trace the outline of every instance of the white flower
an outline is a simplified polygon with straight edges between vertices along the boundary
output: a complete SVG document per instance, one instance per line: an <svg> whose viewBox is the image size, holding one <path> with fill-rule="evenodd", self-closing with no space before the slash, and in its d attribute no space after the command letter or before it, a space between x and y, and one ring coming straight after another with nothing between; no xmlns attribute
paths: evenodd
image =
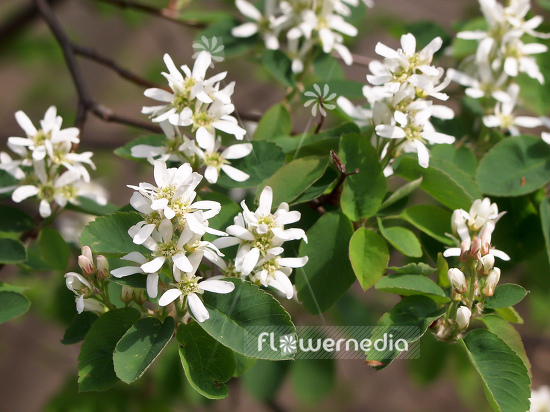
<svg viewBox="0 0 550 412"><path fill-rule="evenodd" d="M203 302L198 296L206 291L214 293L226 294L234 291L235 285L231 282L214 279L208 279L200 281L201 277L184 277L174 284L175 288L167 290L160 298L158 302L160 306L165 306L180 298L187 297L187 304L190 310L199 323L209 319L210 315Z"/></svg>
<svg viewBox="0 0 550 412"><path fill-rule="evenodd" d="M489 297L493 295L496 287L500 279L501 272L499 268L495 267L489 272L489 273L485 280L485 285L483 289L483 293L484 295Z"/></svg>
<svg viewBox="0 0 550 412"><path fill-rule="evenodd" d="M26 175L20 167L22 162L17 160L13 160L9 154L4 152L0 152L0 170L4 170L18 180L22 180Z"/></svg>
<svg viewBox="0 0 550 412"><path fill-rule="evenodd" d="M308 107L313 103L311 110L313 116L316 116L318 110L323 117L327 115L325 108L329 110L333 110L336 106L327 102L335 98L336 97L336 93L329 94L329 88L328 84L325 84L322 93L318 84L314 84L313 87L315 92L310 91L306 91L303 96L312 97L312 99L306 101L303 107Z"/></svg>
<svg viewBox="0 0 550 412"><path fill-rule="evenodd" d="M465 330L468 326L470 321L471 313L470 309L465 306L460 306L457 311L456 316L456 322L458 326L461 330Z"/></svg>
<svg viewBox="0 0 550 412"><path fill-rule="evenodd" d="M77 295L75 299L77 312L81 313L85 310L97 313L99 314L105 311L105 307L101 303L94 299L90 298L94 293L92 285L80 274L73 272L69 272L64 275L67 288Z"/></svg>
<svg viewBox="0 0 550 412"><path fill-rule="evenodd" d="M291 299L294 295L294 288L289 278L293 268L299 268L304 266L308 261L308 257L284 258L268 254L258 262L251 275L251 280L258 280L265 286L270 286L283 293L286 295L287 299Z"/></svg>
<svg viewBox="0 0 550 412"><path fill-rule="evenodd" d="M277 27L277 21L274 15L275 13L275 0L265 0L265 16L255 7L247 1L243 0L236 0L236 6L242 14L254 21L245 23L232 29L232 34L234 37L243 38L249 37L259 32L262 36L264 40L266 48L273 50L279 49L278 32Z"/></svg>
<svg viewBox="0 0 550 412"><path fill-rule="evenodd" d="M448 269L448 277L450 282L452 286L456 291L458 293L465 293L467 290L467 285L465 277L463 273L460 269L454 268Z"/></svg>
<svg viewBox="0 0 550 412"><path fill-rule="evenodd" d="M530 407L529 412L547 412L550 408L550 389L548 386L544 385L535 390L533 389L531 393L530 402L531 406Z"/></svg>
<svg viewBox="0 0 550 412"><path fill-rule="evenodd" d="M126 266L111 270L110 274L117 278L120 278L136 274L145 274L145 271L140 267L148 262L147 258L138 252L131 252L120 259L131 261L139 264L141 266ZM153 273L147 273L146 288L148 294L151 298L155 298L158 293L158 271Z"/></svg>
<svg viewBox="0 0 550 412"><path fill-rule="evenodd" d="M476 69L476 74L479 80L467 74L451 68L447 70L447 77L453 81L466 87L465 92L467 96L477 99L490 96L499 101L505 101L509 100L510 96L501 90L502 87L508 78L508 75L503 71L497 79L494 78L493 73L488 62L481 62L475 65Z"/></svg>

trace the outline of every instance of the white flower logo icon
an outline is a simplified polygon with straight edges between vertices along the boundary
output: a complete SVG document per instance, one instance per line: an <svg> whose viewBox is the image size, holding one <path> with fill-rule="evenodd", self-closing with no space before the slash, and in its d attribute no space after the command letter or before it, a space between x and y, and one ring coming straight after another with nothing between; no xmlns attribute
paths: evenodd
<svg viewBox="0 0 550 412"><path fill-rule="evenodd" d="M289 335L284 335L280 337L279 346L283 353L288 354L296 352L297 348L297 343L296 338L294 334L287 334Z"/></svg>
<svg viewBox="0 0 550 412"><path fill-rule="evenodd" d="M192 46L195 51L192 57L195 60L202 51L206 51L210 53L212 58L210 65L213 69L215 61L217 63L224 61L224 47L223 42L221 37L213 37L209 39L205 36L202 36L200 40L196 41Z"/></svg>
<svg viewBox="0 0 550 412"><path fill-rule="evenodd" d="M329 87L326 83L323 88L323 92L318 84L314 84L313 87L316 92L310 91L306 91L303 96L311 97L311 99L305 102L304 107L312 106L312 115L316 116L318 109L322 116L327 116L325 109L332 110L337 106L333 104L326 103L336 97L336 93L329 94Z"/></svg>

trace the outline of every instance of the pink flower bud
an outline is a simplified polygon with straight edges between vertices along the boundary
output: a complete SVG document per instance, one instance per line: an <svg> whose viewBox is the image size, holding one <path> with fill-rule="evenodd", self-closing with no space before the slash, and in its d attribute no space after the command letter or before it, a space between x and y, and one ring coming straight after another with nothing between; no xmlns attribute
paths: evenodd
<svg viewBox="0 0 550 412"><path fill-rule="evenodd" d="M102 255L98 255L96 259L98 273L98 277L101 279L105 279L110 276L109 275L109 264L107 259Z"/></svg>
<svg viewBox="0 0 550 412"><path fill-rule="evenodd" d="M87 246L83 246L81 249L81 254L85 256L89 261L93 262L93 258L91 248Z"/></svg>
<svg viewBox="0 0 550 412"><path fill-rule="evenodd" d="M499 268L495 267L494 267L487 276L483 290L483 295L487 296L488 297L492 296L497 285L500 279L500 276L501 272Z"/></svg>
<svg viewBox="0 0 550 412"><path fill-rule="evenodd" d="M85 276L89 276L93 274L95 272L95 268L93 262L89 258L84 255L80 255L78 258L78 264L82 270L82 271Z"/></svg>
<svg viewBox="0 0 550 412"><path fill-rule="evenodd" d="M470 309L465 306L462 306L458 308L456 316L456 322L458 326L461 330L465 330L468 326L470 321L471 316L471 312Z"/></svg>
<svg viewBox="0 0 550 412"><path fill-rule="evenodd" d="M491 254L486 254L486 255L481 257L481 258L478 262L477 269L478 273L482 274L483 275L488 275L494 266L495 260L494 256Z"/></svg>
<svg viewBox="0 0 550 412"><path fill-rule="evenodd" d="M465 293L467 290L467 283L464 275L462 271L457 268L451 268L448 272L448 277L451 284L454 289L457 293Z"/></svg>
<svg viewBox="0 0 550 412"><path fill-rule="evenodd" d="M472 243L470 251L471 256L475 259L477 259L480 257L481 245L481 239L478 237L476 237Z"/></svg>

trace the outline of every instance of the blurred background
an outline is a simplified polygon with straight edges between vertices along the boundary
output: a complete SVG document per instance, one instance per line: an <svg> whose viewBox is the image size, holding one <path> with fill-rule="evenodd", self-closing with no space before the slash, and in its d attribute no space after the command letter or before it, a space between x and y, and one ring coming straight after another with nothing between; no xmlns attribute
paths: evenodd
<svg viewBox="0 0 550 412"><path fill-rule="evenodd" d="M122 384L105 393L77 394L77 369L78 345L65 346L60 343L65 327L75 314L73 294L65 289L62 272L34 274L4 269L0 274L0 280L28 286L27 296L33 301L31 311L25 316L0 326L0 397L3 411L14 411L225 410L282 411L290 410L409 411L482 411L488 409L480 381L458 347L441 344L428 336L421 343L421 359L396 362L379 373L358 360L298 361L292 364L259 362L241 379L231 380L229 398L212 403L198 395L185 381L175 345L171 345L172 353L163 355L146 375L130 386ZM0 4L0 82L2 86L0 101L0 147L3 151L8 137L22 135L13 113L22 109L36 123L51 104L57 107L66 127L74 125L76 117L77 95L60 48L30 0L3 0ZM177 64L193 65L193 42L202 30L138 11L95 0L49 0L64 29L74 42L93 49L152 82L164 84L162 55L168 52ZM367 10L359 25L359 34L349 45L353 54L375 59L374 47L380 41L396 49L399 36L412 26L434 21L452 38L456 32L456 23L480 14L477 0L377 0L373 9ZM533 292L517 308L525 322L518 327L533 367L533 388L550 382L550 271L543 251L526 263L503 272L503 280L521 284ZM110 202L118 206L127 204L132 191L125 185L149 180L153 174L151 167L115 156L113 150L131 140L149 132L88 116L82 135L81 151L93 150L97 170L93 175L110 192ZM218 64L209 73L228 71L227 81L237 81L233 102L242 118L256 118L284 96L284 91L261 67L254 55L250 53ZM79 58L79 63L93 99L120 115L146 122L140 108L151 103L143 94L144 88L126 81L111 70L90 60ZM369 291L365 294L357 284L322 319L311 317L294 302L283 302L293 316L295 324L373 325L381 314L396 303L395 296ZM229 10L239 16L231 1L193 0L187 7L191 10ZM59 227L67 237L73 237L83 223L67 213ZM349 79L365 83L366 65L341 66ZM293 113L295 131L301 132L306 124L308 108ZM546 22L540 31L549 32L550 12L534 4L534 12L545 17ZM168 0L143 1L150 6L165 7ZM443 56L438 63L446 68L453 65L453 59ZM395 263L403 263L398 256L393 256Z"/></svg>

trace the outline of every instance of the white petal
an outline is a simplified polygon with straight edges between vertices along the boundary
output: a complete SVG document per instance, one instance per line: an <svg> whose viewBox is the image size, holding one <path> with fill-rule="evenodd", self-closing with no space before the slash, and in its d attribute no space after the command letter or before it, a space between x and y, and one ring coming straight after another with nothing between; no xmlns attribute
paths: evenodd
<svg viewBox="0 0 550 412"><path fill-rule="evenodd" d="M154 273L161 269L165 261L165 257L160 256L158 257L157 257L153 260L145 264L141 265L141 269L146 273Z"/></svg>
<svg viewBox="0 0 550 412"><path fill-rule="evenodd" d="M154 274L149 274L147 277L146 284L146 288L148 296L155 299L158 293L158 281L159 277L158 273L152 273Z"/></svg>
<svg viewBox="0 0 550 412"><path fill-rule="evenodd" d="M236 245L241 243L241 239L234 237L225 237L223 238L215 239L212 243L217 247L221 249L224 248Z"/></svg>
<svg viewBox="0 0 550 412"><path fill-rule="evenodd" d="M127 267L122 267L115 269L110 272L114 277L119 278L139 273L143 273L143 271L140 267L134 266L125 266Z"/></svg>
<svg viewBox="0 0 550 412"><path fill-rule="evenodd" d="M305 256L304 257L290 258L282 258L278 259L278 263L282 266L290 267L293 268L297 268L302 267L308 262L308 258L309 257Z"/></svg>
<svg viewBox="0 0 550 412"><path fill-rule="evenodd" d="M402 128L394 126L386 125L378 125L375 129L377 134L383 137L390 138L404 138L406 135L405 131Z"/></svg>
<svg viewBox="0 0 550 412"><path fill-rule="evenodd" d="M519 116L514 119L514 124L521 127L530 128L538 127L542 125L542 122L538 118L526 116Z"/></svg>
<svg viewBox="0 0 550 412"><path fill-rule="evenodd" d="M198 296L194 293L187 295L187 300L189 308L192 313L198 322L203 322L210 317L208 311Z"/></svg>
<svg viewBox="0 0 550 412"><path fill-rule="evenodd" d="M461 249L459 248L449 248L444 251L443 254L444 257L450 257L454 256L459 257L461 254Z"/></svg>
<svg viewBox="0 0 550 412"><path fill-rule="evenodd" d="M418 158L419 164L421 167L426 168L429 166L429 153L425 145L419 140L414 140L414 143L416 147L417 151Z"/></svg>
<svg viewBox="0 0 550 412"><path fill-rule="evenodd" d="M246 276L247 275L253 270L257 263L259 259L260 255L260 251L256 248L252 248L247 254L242 264L242 274Z"/></svg>
<svg viewBox="0 0 550 412"><path fill-rule="evenodd" d="M193 271L193 267L188 257L183 253L179 253L175 255L174 255L172 259L177 268L184 272L189 273Z"/></svg>
<svg viewBox="0 0 550 412"><path fill-rule="evenodd" d="M291 299L294 294L294 289L290 280L285 274L280 271L275 271L274 275L275 277L275 281L278 283L277 288L275 282L270 281L268 285L275 287L286 295L287 299Z"/></svg>
<svg viewBox="0 0 550 412"><path fill-rule="evenodd" d="M12 200L17 203L18 203L26 199L39 193L39 188L35 186L29 185L19 186L13 193L12 196Z"/></svg>
<svg viewBox="0 0 550 412"><path fill-rule="evenodd" d="M257 214L265 216L270 214L273 198L273 192L271 186L266 186L262 191L260 195L259 202L259 208L258 206Z"/></svg>
<svg viewBox="0 0 550 412"><path fill-rule="evenodd" d="M510 257L504 252L499 250L493 249L491 249L489 253L495 257L497 257L505 261L509 261L510 259Z"/></svg>
<svg viewBox="0 0 550 412"><path fill-rule="evenodd" d="M156 224L147 224L142 227L134 237L133 240L134 243L139 245L146 241L156 227Z"/></svg>
<svg viewBox="0 0 550 412"><path fill-rule="evenodd" d="M37 134L37 130L30 119L29 118L23 111L16 111L15 116L16 120L20 126L25 132L28 136L33 136Z"/></svg>
<svg viewBox="0 0 550 412"><path fill-rule="evenodd" d="M231 32L231 34L235 37L242 38L246 38L251 36L258 32L258 25L254 23L248 22L233 28Z"/></svg>
<svg viewBox="0 0 550 412"><path fill-rule="evenodd" d="M218 170L216 167L212 166L208 166L205 170L204 175L205 179L211 184L215 184L217 182L218 178Z"/></svg>
<svg viewBox="0 0 550 412"><path fill-rule="evenodd" d="M255 8L252 4L244 0L236 0L236 5L240 12L247 17L248 17L254 20L258 20L262 18L262 15L259 10Z"/></svg>
<svg viewBox="0 0 550 412"><path fill-rule="evenodd" d="M209 291L215 293L225 294L229 293L235 289L235 284L231 282L218 280L214 280L208 279L210 280L205 280L199 283L198 282L198 286L201 290L205 291Z"/></svg>
<svg viewBox="0 0 550 412"><path fill-rule="evenodd" d="M254 235L247 230L246 228L236 225L232 225L228 227L227 227L226 231L229 235L234 236L241 239L250 241L254 241L255 239Z"/></svg>
<svg viewBox="0 0 550 412"><path fill-rule="evenodd" d="M246 156L253 150L253 146L249 142L244 144L237 144L230 146L224 150L220 155L226 159L238 159Z"/></svg>
<svg viewBox="0 0 550 412"><path fill-rule="evenodd" d="M164 90L156 88L151 88L146 90L145 89L144 95L147 97L152 98L159 101L166 102L170 102L174 99L174 95Z"/></svg>
<svg viewBox="0 0 550 412"><path fill-rule="evenodd" d="M169 289L162 295L158 302L159 306L165 306L171 303L182 295L181 291L177 289Z"/></svg>
<svg viewBox="0 0 550 412"><path fill-rule="evenodd" d="M147 262L147 260L141 253L137 252L132 252L122 257L121 259L126 260L132 261L141 265Z"/></svg>
<svg viewBox="0 0 550 412"><path fill-rule="evenodd" d="M239 170L229 165L223 165L222 164L221 169L233 180L240 182L246 181L250 176L246 173Z"/></svg>

